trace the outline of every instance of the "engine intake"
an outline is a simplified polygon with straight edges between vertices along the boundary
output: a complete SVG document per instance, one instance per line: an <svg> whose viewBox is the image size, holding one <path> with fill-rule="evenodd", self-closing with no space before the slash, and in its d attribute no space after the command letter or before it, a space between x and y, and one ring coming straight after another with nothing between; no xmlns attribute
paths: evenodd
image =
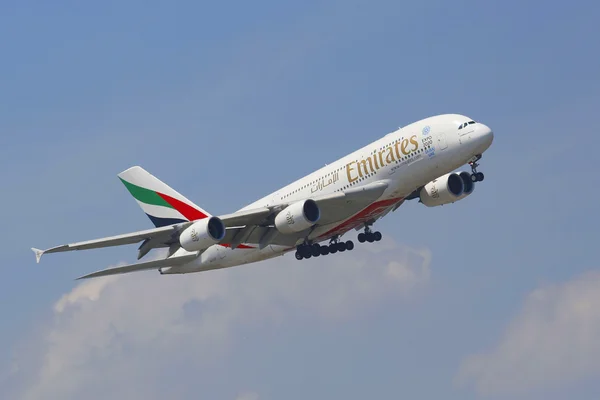
<svg viewBox="0 0 600 400"><path fill-rule="evenodd" d="M187 251L191 252L204 250L222 240L225 235L226 229L222 221L217 217L211 217L200 220L194 223L182 232L179 239L181 247Z"/></svg>
<svg viewBox="0 0 600 400"><path fill-rule="evenodd" d="M463 182L464 186L463 194L462 194L456 199L459 200L463 199L469 195L474 191L475 185L475 184L471 178L471 174L465 171L461 171L459 175Z"/></svg>
<svg viewBox="0 0 600 400"><path fill-rule="evenodd" d="M302 231L311 227L320 219L320 210L317 204L314 200L308 199L290 205L276 215L274 223L278 231L284 234L288 234Z"/></svg>
<svg viewBox="0 0 600 400"><path fill-rule="evenodd" d="M458 174L453 172L442 176L425 185L419 193L420 199L422 203L429 207L434 207L455 202L461 198L465 191L465 184L463 178Z"/></svg>

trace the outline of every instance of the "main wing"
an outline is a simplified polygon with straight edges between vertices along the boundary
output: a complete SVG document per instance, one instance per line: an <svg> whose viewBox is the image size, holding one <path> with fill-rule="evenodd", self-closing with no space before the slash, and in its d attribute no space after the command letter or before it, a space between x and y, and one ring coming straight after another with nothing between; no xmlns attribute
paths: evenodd
<svg viewBox="0 0 600 400"><path fill-rule="evenodd" d="M261 249L270 244L289 246L294 246L297 241L310 235L315 228L330 226L355 214L379 198L388 186L386 182L380 181L345 191L313 198L321 210L321 217L317 224L308 230L291 234L282 234L273 225L274 219L278 212L286 208L289 204L281 204L274 206L240 211L230 214L219 216L226 228L226 234L219 244L235 248L243 243L258 245ZM195 221L186 221L179 223L147 230L58 246L44 250L33 248L38 264L43 254L71 251L92 249L133 244L141 242L138 253L138 260L154 248L167 247L172 248L171 255L179 246L179 235Z"/></svg>
<svg viewBox="0 0 600 400"><path fill-rule="evenodd" d="M194 222L184 222L186 223L177 224L141 231L86 241L79 242L57 246L49 249L43 250L32 248L36 256L36 262L39 262L42 256L47 253L52 253L100 248L132 244L142 241L146 243L154 242L161 245L155 247L167 247L171 244L175 243L178 239L179 234Z"/></svg>

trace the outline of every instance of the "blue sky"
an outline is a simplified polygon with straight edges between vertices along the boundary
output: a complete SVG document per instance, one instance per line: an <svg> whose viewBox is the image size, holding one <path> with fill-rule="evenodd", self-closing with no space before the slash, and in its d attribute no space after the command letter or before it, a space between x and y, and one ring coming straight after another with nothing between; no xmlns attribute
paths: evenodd
<svg viewBox="0 0 600 400"><path fill-rule="evenodd" d="M600 104L600 54L597 48L599 7L596 2L399 2L347 1L285 3L272 1L219 3L114 1L91 4L71 2L0 2L0 169L3 183L1 240L4 257L0 289L0 397L17 399L60 398L202 398L239 400L390 397L449 398L597 399L600 392L600 275L597 257L598 194L596 118ZM72 279L87 272L135 259L135 247L48 256L38 266L30 249L149 228L149 222L115 176L133 164L144 167L214 214L228 213L403 125L434 114L459 112L486 123L495 131L495 142L481 163L487 179L465 201L431 210L411 201L377 224L386 240L368 248L299 264L291 256L235 269L167 278L149 272L81 283Z"/></svg>

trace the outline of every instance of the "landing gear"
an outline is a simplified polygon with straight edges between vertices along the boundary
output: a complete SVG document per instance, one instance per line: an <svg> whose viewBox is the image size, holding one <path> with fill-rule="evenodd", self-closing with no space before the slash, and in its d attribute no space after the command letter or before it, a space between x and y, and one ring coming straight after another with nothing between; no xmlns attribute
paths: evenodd
<svg viewBox="0 0 600 400"><path fill-rule="evenodd" d="M318 244L316 243L311 246L311 250L312 256L317 257L321 255L321 251L320 250L321 246Z"/></svg>
<svg viewBox="0 0 600 400"><path fill-rule="evenodd" d="M365 232L363 233L359 233L358 237L358 241L361 243L367 242L372 243L376 241L380 241L382 239L382 235L379 231L373 232L370 230L369 226L365 226Z"/></svg>
<svg viewBox="0 0 600 400"><path fill-rule="evenodd" d="M478 172L476 168L480 165L476 162L481 159L482 155L477 155L473 160L468 163L470 166L472 171L471 178L472 182L480 182L484 180L484 175L482 172Z"/></svg>
<svg viewBox="0 0 600 400"><path fill-rule="evenodd" d="M297 246L297 250L295 254L295 258L298 260L301 260L305 258L308 259L312 257L313 255L314 248L311 244L305 243Z"/></svg>
<svg viewBox="0 0 600 400"><path fill-rule="evenodd" d="M339 241L338 237L331 239L331 240L329 245L321 245L317 243L312 244L306 243L297 246L297 250L294 257L298 260L307 259L314 257L325 256L329 254L334 254L338 252L350 251L354 249L354 243L349 240L345 242Z"/></svg>

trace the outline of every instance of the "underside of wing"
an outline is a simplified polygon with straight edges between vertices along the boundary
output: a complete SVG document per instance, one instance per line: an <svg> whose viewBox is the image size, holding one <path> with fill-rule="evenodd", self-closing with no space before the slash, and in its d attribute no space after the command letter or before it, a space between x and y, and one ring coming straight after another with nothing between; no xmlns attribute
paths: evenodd
<svg viewBox="0 0 600 400"><path fill-rule="evenodd" d="M151 261L127 265L98 271L82 276L76 279L84 279L105 276L127 273L137 271L158 269L166 267L181 265L194 260L198 255L198 253L194 253L176 257L171 257L166 259Z"/></svg>

